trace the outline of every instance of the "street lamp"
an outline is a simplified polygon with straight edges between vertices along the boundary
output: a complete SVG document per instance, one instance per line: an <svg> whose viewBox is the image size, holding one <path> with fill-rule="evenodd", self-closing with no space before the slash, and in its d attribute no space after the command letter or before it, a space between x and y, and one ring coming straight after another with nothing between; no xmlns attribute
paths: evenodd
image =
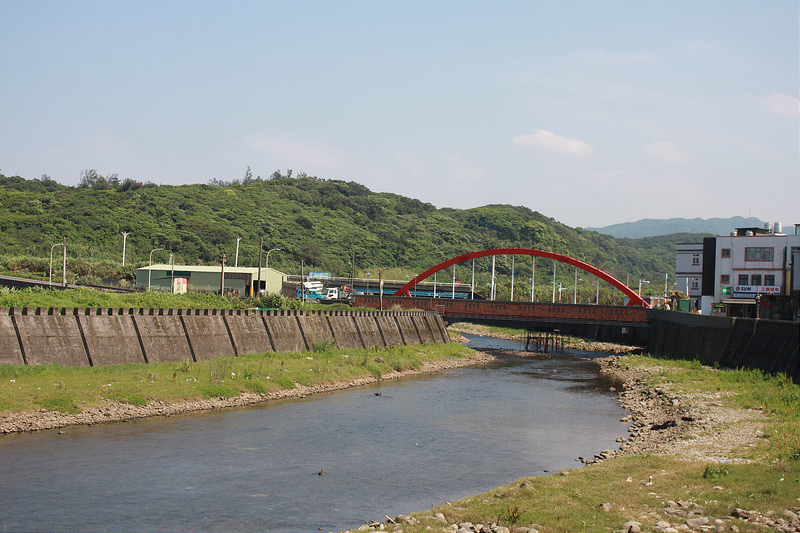
<svg viewBox="0 0 800 533"><path fill-rule="evenodd" d="M155 251L161 251L165 250L161 248L156 248L151 251L149 255L149 259L148 280L148 293L151 289L151 283L152 263L152 256Z"/></svg>
<svg viewBox="0 0 800 533"><path fill-rule="evenodd" d="M235 263L234 267L238 267L238 266L239 244L241 239L237 234L236 240L236 244Z"/></svg>
<svg viewBox="0 0 800 533"><path fill-rule="evenodd" d="M53 251L55 247L60 246L64 246L64 264L63 268L64 272L64 277L62 281L66 285L65 269L66 261L66 240L64 237L64 243L57 243L51 246L50 257L49 278L49 282L52 286L52 271Z"/></svg>
<svg viewBox="0 0 800 533"><path fill-rule="evenodd" d="M650 282L651 281L639 279L639 283L638 292L639 297L641 297L641 290L642 284L649 284Z"/></svg>
<svg viewBox="0 0 800 533"><path fill-rule="evenodd" d="M126 241L127 237L130 233L131 232L126 232L124 231L120 233L123 235L123 245L122 260L122 264L123 268L125 266L126 246Z"/></svg>
<svg viewBox="0 0 800 533"><path fill-rule="evenodd" d="M268 293L268 286L269 272L268 268L269 254L273 251L281 251L281 249L275 248L276 249L271 249L267 251L266 258L266 262L265 267L266 271L265 288L265 295L269 294ZM260 286L259 289L260 291Z"/></svg>
<svg viewBox="0 0 800 533"><path fill-rule="evenodd" d="M562 296L562 291L567 290L568 290L568 287L564 286L563 284L559 282L560 283L552 282L551 280L551 285L552 283L554 287L553 290L553 295L556 295L555 294L556 287L558 290L559 298L559 302L561 302ZM553 297L553 302L554 300L554 296Z"/></svg>

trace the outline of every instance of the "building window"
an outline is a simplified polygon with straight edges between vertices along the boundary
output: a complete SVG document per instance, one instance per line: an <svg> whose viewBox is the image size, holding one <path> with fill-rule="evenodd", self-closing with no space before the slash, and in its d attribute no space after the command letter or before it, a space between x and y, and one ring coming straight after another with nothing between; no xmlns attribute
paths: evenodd
<svg viewBox="0 0 800 533"><path fill-rule="evenodd" d="M700 254L693 254L692 257L692 265L695 266L700 265Z"/></svg>
<svg viewBox="0 0 800 533"><path fill-rule="evenodd" d="M722 284L729 284L730 282L730 276L728 275L721 275L720 282Z"/></svg>
<svg viewBox="0 0 800 533"><path fill-rule="evenodd" d="M730 258L731 256L731 249L729 248L725 248L721 249L721 257L724 258Z"/></svg>
<svg viewBox="0 0 800 533"><path fill-rule="evenodd" d="M692 279L691 284L691 288L692 290L696 290L699 289L699 284L698 280L694 279Z"/></svg>
<svg viewBox="0 0 800 533"><path fill-rule="evenodd" d="M762 285L761 284L761 278L762 278L760 274L753 274L751 277L751 285L758 286Z"/></svg>
<svg viewBox="0 0 800 533"><path fill-rule="evenodd" d="M774 261L774 248L770 247L748 247L745 251L745 259L748 261Z"/></svg>
<svg viewBox="0 0 800 533"><path fill-rule="evenodd" d="M746 274L739 274L738 277L738 285L748 285L749 283L749 276Z"/></svg>
<svg viewBox="0 0 800 533"><path fill-rule="evenodd" d="M775 275L767 274L769 275L764 275L764 285L767 286L775 286Z"/></svg>

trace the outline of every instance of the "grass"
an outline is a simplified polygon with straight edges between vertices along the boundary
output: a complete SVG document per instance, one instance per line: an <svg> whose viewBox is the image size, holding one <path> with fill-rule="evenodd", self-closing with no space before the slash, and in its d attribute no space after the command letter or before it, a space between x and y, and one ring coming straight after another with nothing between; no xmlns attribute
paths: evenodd
<svg viewBox="0 0 800 533"><path fill-rule="evenodd" d="M757 461L775 459L800 459L800 432L797 427L800 420L800 387L784 374L769 374L757 369L731 369L721 370L703 366L698 360L686 361L635 355L628 355L627 365L655 367L660 370L646 379L653 386L667 386L673 390L688 394L713 393L723 393L717 401L722 404L742 409L762 410L770 416L762 431L766 436L764 446L746 450L745 458Z"/></svg>
<svg viewBox="0 0 800 533"><path fill-rule="evenodd" d="M458 501L446 503L414 515L420 521L416 526L403 525L404 532L443 531L444 525L433 520L434 513L443 513L448 524L467 521L476 524L498 523L512 529L516 526L534 527L541 531L615 531L631 519L642 523L642 531L653 530L657 521L666 520L675 526L692 516L674 517L664 513L670 502L690 502L689 513L696 509L700 516L715 518L729 517L734 508L773 512L778 519L784 510L800 506L800 446L798 431L800 416L800 387L781 375L769 375L756 370L721 370L704 367L696 361L676 361L629 355L624 360L629 367L642 366L657 369L649 378L649 384L689 394L723 393L718 401L740 408L757 408L766 412L767 420L762 430L767 438L759 439L756 446L737 451L739 457L745 457L753 462L742 464L709 463L672 456L619 456L601 463L560 472L550 476L522 478L508 485ZM765 531L763 526L733 520L724 530L730 531L730 524L735 524L741 532ZM644 485L651 477L653 485Z"/></svg>
<svg viewBox="0 0 800 533"><path fill-rule="evenodd" d="M670 502L684 501L692 504L687 510L702 509L702 516L715 517L729 516L732 508L757 509L763 512L773 511L779 516L783 510L797 505L797 463L727 465L730 472L719 479L703 476L707 466L674 458L648 455L619 457L601 464L558 473L552 476L523 478L509 485L458 501L441 505L415 516L420 519L420 525L403 528L408 532L424 531L434 522L424 519L440 511L449 524L466 521L485 524L494 522L509 527L524 525L543 531L604 531L619 530L621 525L631 520L642 522L642 531L651 531L657 521L664 519L677 526L687 517L673 518L664 513ZM763 527L736 522L741 531L764 531ZM654 476L652 485L642 485L650 476ZM604 510L603 503L611 505Z"/></svg>
<svg viewBox="0 0 800 533"><path fill-rule="evenodd" d="M98 366L94 367L65 367L55 364L35 366L15 365L0 365L0 416L16 411L33 411L39 409L75 413L86 407L97 407L112 402L143 405L153 401L175 402L214 397L230 398L245 392L266 393L278 390L295 388L297 383L308 386L368 376L381 376L394 370L418 369L424 362L469 356L471 351L457 343L419 346L407 346L376 350L340 349L322 342L312 352L248 354L241 357L223 357L201 362L185 361L166 363Z"/></svg>
<svg viewBox="0 0 800 533"><path fill-rule="evenodd" d="M154 291L148 292L117 293L90 289L76 289L54 290L35 288L19 290L0 287L0 307L24 307L117 308L228 309L243 309L261 307L273 307L274 295L270 295L270 305L265 305L267 300L221 296L213 293L190 292L182 295ZM328 310L353 309L345 304L327 305L301 302L284 298L278 298L281 308L310 310L321 309Z"/></svg>

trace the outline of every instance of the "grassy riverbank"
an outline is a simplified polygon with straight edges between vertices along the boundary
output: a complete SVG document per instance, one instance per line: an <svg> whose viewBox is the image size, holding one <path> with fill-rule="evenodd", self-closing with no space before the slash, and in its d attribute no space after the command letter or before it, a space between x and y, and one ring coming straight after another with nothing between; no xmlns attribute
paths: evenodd
<svg viewBox="0 0 800 533"><path fill-rule="evenodd" d="M249 309L254 308L307 309L352 309L345 304L333 304L327 305L286 298L278 294L272 294L258 298L236 297L223 296L213 293L190 292L183 294L172 294L164 292L130 292L124 293L87 289L75 289L53 290L36 288L19 290L0 287L0 307L81 308L153 308L176 309Z"/></svg>
<svg viewBox="0 0 800 533"><path fill-rule="evenodd" d="M182 402L212 398L232 398L244 393L267 394L280 390L290 390L299 386L310 387L367 377L379 378L392 372L419 369L426 363L470 357L473 352L458 343L409 346L370 350L340 349L328 344L310 352L250 354L239 357L222 357L202 362L183 361L179 362L88 367L63 367L57 364L36 366L0 365L0 416L9 416L12 412L44 410L77 414L84 409L118 403L143 406L154 402Z"/></svg>
<svg viewBox="0 0 800 533"><path fill-rule="evenodd" d="M800 437L797 430L800 419L800 388L784 377L764 375L760 371L707 369L696 362L672 361L639 356L623 356L610 369L624 379L631 371L641 376L627 385L651 391L657 388L685 406L688 418L703 422L690 425L676 442L663 442L647 453L614 457L604 461L547 476L523 478L507 486L402 518L399 525L388 523L384 528L409 533L428 531L453 531L452 524L493 524L519 531L628 531L632 520L643 531L707 530L712 531L765 531L765 525L777 526L779 518L790 523L792 514L784 515L787 510L798 511L800 490ZM691 519L698 519L687 528L684 523ZM731 515L750 516L747 521Z"/></svg>

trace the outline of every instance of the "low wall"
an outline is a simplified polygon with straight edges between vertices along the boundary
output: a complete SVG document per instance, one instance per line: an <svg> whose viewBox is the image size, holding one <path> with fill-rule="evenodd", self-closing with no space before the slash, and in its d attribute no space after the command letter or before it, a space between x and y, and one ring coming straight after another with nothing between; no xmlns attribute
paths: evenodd
<svg viewBox="0 0 800 533"><path fill-rule="evenodd" d="M315 344L332 341L343 348L365 348L428 343L445 343L449 341L441 316L432 311L344 311L140 309L72 308L0 308L0 364L41 364L56 363L66 366L86 366L191 360L200 361L220 356L238 356L249 353L300 351L313 348Z"/></svg>
<svg viewBox="0 0 800 533"><path fill-rule="evenodd" d="M722 367L735 368L756 368L771 373L783 372L800 383L800 325L796 322L742 318L715 317L660 310L648 310L647 314L651 332L648 349L651 354L682 359L695 359L710 365L717 363Z"/></svg>

